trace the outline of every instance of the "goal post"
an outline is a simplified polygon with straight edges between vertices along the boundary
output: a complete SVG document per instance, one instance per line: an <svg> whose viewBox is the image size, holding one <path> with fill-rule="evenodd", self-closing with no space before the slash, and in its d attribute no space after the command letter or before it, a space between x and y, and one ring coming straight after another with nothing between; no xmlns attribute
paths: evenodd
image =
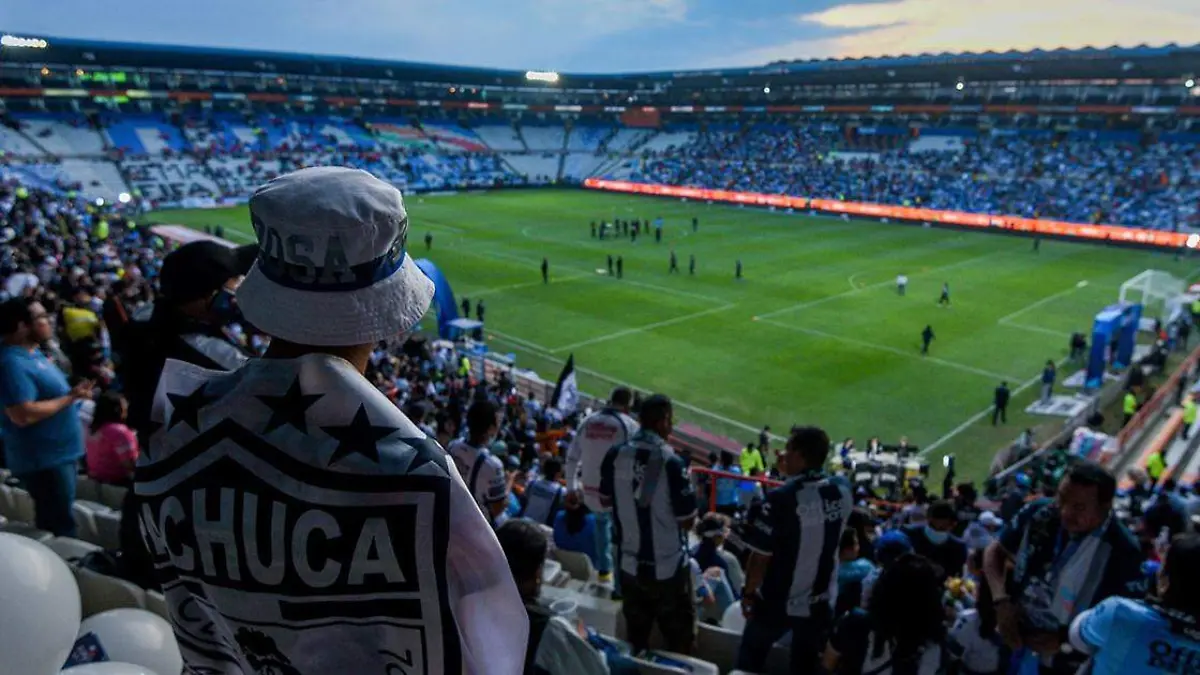
<svg viewBox="0 0 1200 675"><path fill-rule="evenodd" d="M1185 282L1167 272L1156 270L1145 270L1120 285L1120 298L1121 303L1138 304L1143 306L1142 317L1170 321L1182 306L1181 297L1187 287Z"/></svg>

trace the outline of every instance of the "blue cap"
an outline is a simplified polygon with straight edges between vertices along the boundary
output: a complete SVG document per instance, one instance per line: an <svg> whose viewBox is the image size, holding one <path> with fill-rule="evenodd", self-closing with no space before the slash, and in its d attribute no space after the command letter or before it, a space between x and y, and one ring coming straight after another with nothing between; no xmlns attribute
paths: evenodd
<svg viewBox="0 0 1200 675"><path fill-rule="evenodd" d="M1024 487L1029 487L1031 482L1030 477L1026 474L1022 472L1017 474L1015 478L1017 485Z"/></svg>
<svg viewBox="0 0 1200 675"><path fill-rule="evenodd" d="M891 530L883 533L875 542L874 546L876 559L881 564L887 564L904 554L913 551L912 542L906 534L897 530Z"/></svg>

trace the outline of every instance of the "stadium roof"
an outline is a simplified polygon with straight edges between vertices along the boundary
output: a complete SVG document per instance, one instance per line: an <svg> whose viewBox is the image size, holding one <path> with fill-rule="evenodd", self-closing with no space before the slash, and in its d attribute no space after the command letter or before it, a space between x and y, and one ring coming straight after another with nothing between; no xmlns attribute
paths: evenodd
<svg viewBox="0 0 1200 675"><path fill-rule="evenodd" d="M563 74L563 85L626 88L666 82L697 86L795 82L816 84L939 81L960 78L976 81L1070 79L1173 79L1200 74L1200 44L1188 46L1172 45L1148 46L967 53L952 53L778 62L759 67L662 72L593 74ZM519 71L337 56L153 44L109 42L21 35L46 40L46 48L2 47L0 55L5 62L113 67L251 72L275 75L331 76L491 85L525 84L525 72Z"/></svg>

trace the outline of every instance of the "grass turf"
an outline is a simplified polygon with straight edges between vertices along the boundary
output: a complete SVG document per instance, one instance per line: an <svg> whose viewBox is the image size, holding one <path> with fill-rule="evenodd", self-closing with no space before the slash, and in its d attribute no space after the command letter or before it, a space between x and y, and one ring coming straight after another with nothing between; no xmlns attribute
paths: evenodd
<svg viewBox="0 0 1200 675"><path fill-rule="evenodd" d="M1116 300L1120 283L1148 268L1190 277L1194 264L1165 254L1046 240L1035 253L1029 239L892 224L856 222L731 207L579 191L546 190L408 198L411 254L433 260L448 277L458 301L485 299L488 338L493 351L516 354L517 363L553 381L566 357L574 353L583 391L602 396L617 382L671 395L677 402L677 416L746 442L766 423L778 434L794 423L819 424L836 440L853 436L861 448L873 434L891 443L905 434L937 464L943 454L955 453L960 477L983 478L995 451L1024 429L1062 420L1025 415L1023 408L1036 395L1037 379L1046 359L1064 359L1071 331L1088 332L1095 311ZM227 237L241 244L254 240L246 209L161 211L153 220L191 226L224 225ZM648 236L600 241L589 236L590 221L616 218L666 221L661 245ZM986 411L1001 379L1015 391L1007 426L993 427ZM603 273L607 254L624 257L624 280ZM928 323L938 335L927 358L920 355L920 332ZM943 281L950 284L953 305L946 309L936 304ZM893 280L902 272L910 277L907 297L898 297ZM669 250L677 251L681 273L668 275ZM539 265L544 256L550 263L551 283L541 283ZM744 263L745 280L733 279L736 259ZM688 255L697 258L696 276L688 275ZM424 250L423 236L434 234L432 250ZM692 233L691 217L700 218L699 232ZM1063 367L1060 380L1075 369Z"/></svg>

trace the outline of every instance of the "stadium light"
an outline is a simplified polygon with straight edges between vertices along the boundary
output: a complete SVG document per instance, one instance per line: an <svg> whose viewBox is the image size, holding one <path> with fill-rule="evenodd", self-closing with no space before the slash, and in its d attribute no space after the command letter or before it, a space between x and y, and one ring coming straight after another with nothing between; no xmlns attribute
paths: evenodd
<svg viewBox="0 0 1200 675"><path fill-rule="evenodd" d="M1186 88L1191 89L1196 86L1196 80L1193 78L1189 78L1185 80L1184 85Z"/></svg>
<svg viewBox="0 0 1200 675"><path fill-rule="evenodd" d="M1189 248L1196 248L1200 243L1200 235L1194 234L1190 234L1186 241L1186 246Z"/></svg>
<svg viewBox="0 0 1200 675"><path fill-rule="evenodd" d="M525 75L526 79L530 81L544 82L552 84L558 82L560 78L559 74L557 72L549 71L527 71Z"/></svg>
<svg viewBox="0 0 1200 675"><path fill-rule="evenodd" d="M122 204L128 204L132 199L131 195L127 192L123 192L118 195L118 202Z"/></svg>
<svg viewBox="0 0 1200 675"><path fill-rule="evenodd" d="M965 88L965 84L961 81L960 81L956 83L955 88L958 91L963 91Z"/></svg>
<svg viewBox="0 0 1200 675"><path fill-rule="evenodd" d="M103 207L106 201L102 198L96 198L95 201L95 205L98 207Z"/></svg>
<svg viewBox="0 0 1200 675"><path fill-rule="evenodd" d="M771 90L769 86L764 86L763 91L764 94L770 94Z"/></svg>
<svg viewBox="0 0 1200 675"><path fill-rule="evenodd" d="M14 48L22 48L45 49L49 46L46 40L38 38L28 38L7 34L0 36L0 46Z"/></svg>

